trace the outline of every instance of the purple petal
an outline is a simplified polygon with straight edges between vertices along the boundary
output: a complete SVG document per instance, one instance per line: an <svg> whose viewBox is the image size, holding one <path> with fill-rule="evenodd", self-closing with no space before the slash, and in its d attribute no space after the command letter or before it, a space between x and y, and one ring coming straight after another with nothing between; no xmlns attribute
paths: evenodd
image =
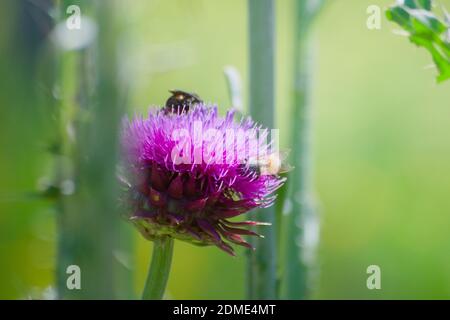
<svg viewBox="0 0 450 320"><path fill-rule="evenodd" d="M195 178L191 177L186 181L184 189L187 196L190 197L194 197L196 194L196 182Z"/></svg>
<svg viewBox="0 0 450 320"><path fill-rule="evenodd" d="M167 189L168 180L166 176L162 171L156 164L153 164L151 172L151 183L153 188L159 191L163 191Z"/></svg>
<svg viewBox="0 0 450 320"><path fill-rule="evenodd" d="M205 199L201 199L188 202L185 206L185 209L189 211L199 211L203 209L204 208L207 201L207 198L203 198Z"/></svg>
<svg viewBox="0 0 450 320"><path fill-rule="evenodd" d="M227 253L232 256L235 256L235 253L232 247L226 243L222 241L221 243L217 244L216 243L217 247L218 247Z"/></svg>
<svg viewBox="0 0 450 320"><path fill-rule="evenodd" d="M170 184L168 190L169 195L173 198L177 199L181 199L183 195L183 185L182 180L180 175L178 175Z"/></svg>
<svg viewBox="0 0 450 320"><path fill-rule="evenodd" d="M200 228L208 234L214 238L214 239L217 243L221 241L221 237L220 236L211 223L204 219L197 219L197 223Z"/></svg>
<svg viewBox="0 0 450 320"><path fill-rule="evenodd" d="M225 225L222 224L221 227L225 229L227 231L234 234L246 235L253 236L263 237L263 236L250 230L237 228L229 227Z"/></svg>

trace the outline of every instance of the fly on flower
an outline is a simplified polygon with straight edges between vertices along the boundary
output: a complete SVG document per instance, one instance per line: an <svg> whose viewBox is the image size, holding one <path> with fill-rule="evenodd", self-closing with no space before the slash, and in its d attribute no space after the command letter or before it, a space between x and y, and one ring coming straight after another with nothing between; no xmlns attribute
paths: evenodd
<svg viewBox="0 0 450 320"><path fill-rule="evenodd" d="M172 94L166 102L164 109L166 112L177 113L188 112L191 106L198 104L203 102L198 95L194 93L190 93L177 89L168 91Z"/></svg>
<svg viewBox="0 0 450 320"><path fill-rule="evenodd" d="M217 106L204 104L197 96L187 112L167 112L166 108L151 110L147 118L137 117L131 121L125 119L122 134L122 146L124 167L126 172L126 202L129 209L129 218L147 239L154 240L160 237L168 236L198 245L214 245L234 256L233 244L251 248L250 244L242 236L260 236L247 227L266 224L258 221L232 221L232 218L237 217L253 209L272 205L276 198L273 194L286 180L277 174L252 176L242 170L242 162L238 159L216 162L194 162L195 152L189 152L190 163L178 163L170 156L178 142L174 139L173 132L182 130L186 135L197 136L194 123L201 123L205 132L215 131L218 137L225 136L230 130L245 132L261 128L249 117L238 122L234 121L234 112L229 110L224 117L219 116ZM197 146L188 144L189 149L195 149L204 155L211 153L211 145L218 159L230 157L230 150L224 147L222 139L213 139L208 135L204 135L208 141ZM258 150L268 149L268 143L262 140L248 149L246 143L233 146L233 154L247 154L249 159L257 156Z"/></svg>

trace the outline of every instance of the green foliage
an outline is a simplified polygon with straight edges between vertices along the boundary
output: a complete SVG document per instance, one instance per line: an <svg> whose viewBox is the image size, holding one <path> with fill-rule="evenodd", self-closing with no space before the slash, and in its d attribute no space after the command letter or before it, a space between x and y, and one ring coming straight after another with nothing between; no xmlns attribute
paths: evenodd
<svg viewBox="0 0 450 320"><path fill-rule="evenodd" d="M444 11L445 18L441 19L432 12L432 0L407 0L390 8L386 13L388 19L400 25L404 30L408 32L410 41L420 47L426 48L430 53L439 72L437 79L438 83L450 78L450 16Z"/></svg>

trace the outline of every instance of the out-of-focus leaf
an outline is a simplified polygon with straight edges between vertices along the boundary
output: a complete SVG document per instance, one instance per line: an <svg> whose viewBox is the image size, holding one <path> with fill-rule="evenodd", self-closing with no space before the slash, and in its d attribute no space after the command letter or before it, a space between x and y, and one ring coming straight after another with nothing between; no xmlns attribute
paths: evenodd
<svg viewBox="0 0 450 320"><path fill-rule="evenodd" d="M387 10L386 15L388 19L398 24L409 33L409 40L420 47L426 48L430 53L439 72L437 79L438 83L450 78L450 27L448 13L444 12L445 17L442 20L431 11L432 5L432 0L404 0Z"/></svg>
<svg viewBox="0 0 450 320"><path fill-rule="evenodd" d="M420 8L426 9L427 10L431 10L432 1L430 0L407 0L403 1L405 6L413 9ZM402 2L401 0L400 2Z"/></svg>

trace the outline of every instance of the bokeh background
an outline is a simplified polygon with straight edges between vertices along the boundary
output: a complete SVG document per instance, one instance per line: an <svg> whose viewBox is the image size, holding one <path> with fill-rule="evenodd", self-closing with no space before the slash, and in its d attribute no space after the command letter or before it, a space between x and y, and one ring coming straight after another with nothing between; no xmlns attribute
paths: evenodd
<svg viewBox="0 0 450 320"><path fill-rule="evenodd" d="M380 31L366 28L367 6L377 4L384 10L393 0L329 0L315 23L312 38L314 43L313 104L314 175L321 222L320 244L317 254L317 284L311 297L323 299L419 299L449 299L450 294L450 83L437 84L429 55L392 31L397 27L382 16ZM56 211L50 200L27 199L23 194L33 190L52 170L52 157L45 150L53 115L45 107L46 99L36 100L33 92L46 92L45 81L30 80L31 71L45 68L44 55L34 55L40 48L27 26L28 19L41 19L37 16L19 14L12 1L2 1L0 39L0 246L0 299L17 299L35 295L55 284L56 240ZM205 0L137 0L119 3L120 29L123 35L123 67L127 76L128 113L145 113L149 105L162 105L168 97L167 89L180 88L196 92L206 101L217 102L223 112L231 105L222 68L229 65L235 66L242 76L244 99L248 97L247 3L242 0L217 1ZM244 299L245 251L240 249L234 259L214 248L199 248L177 241L167 297L178 299ZM286 142L291 101L293 13L293 0L280 0L276 2L277 53L276 119L284 147L289 148ZM142 291L151 252L151 245L130 228L134 248L122 257L134 272L133 287L136 294ZM368 290L366 268L373 264L381 266L382 290ZM13 29L20 15L25 34ZM24 46L21 52L14 51L16 42ZM450 9L450 0L440 2Z"/></svg>

